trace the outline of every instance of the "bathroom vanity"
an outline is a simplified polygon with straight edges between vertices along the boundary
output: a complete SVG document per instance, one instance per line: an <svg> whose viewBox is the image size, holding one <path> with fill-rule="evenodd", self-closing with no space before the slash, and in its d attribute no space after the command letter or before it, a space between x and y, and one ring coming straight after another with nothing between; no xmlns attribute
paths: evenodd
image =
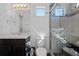
<svg viewBox="0 0 79 59"><path fill-rule="evenodd" d="M26 54L25 48L27 47L26 44L30 39L30 36L27 34L20 34L18 35L0 35L0 56L25 56Z"/></svg>

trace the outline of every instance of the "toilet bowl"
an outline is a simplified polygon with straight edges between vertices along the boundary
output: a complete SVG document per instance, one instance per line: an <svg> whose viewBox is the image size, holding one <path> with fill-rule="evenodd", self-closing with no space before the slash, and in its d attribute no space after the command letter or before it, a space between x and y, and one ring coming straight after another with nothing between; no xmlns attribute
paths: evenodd
<svg viewBox="0 0 79 59"><path fill-rule="evenodd" d="M38 44L38 48L36 50L36 56L46 56L47 55L47 51L44 47L44 42L40 44Z"/></svg>
<svg viewBox="0 0 79 59"><path fill-rule="evenodd" d="M36 50L36 56L46 56L47 54L47 50L46 49L42 47L38 47Z"/></svg>
<svg viewBox="0 0 79 59"><path fill-rule="evenodd" d="M45 47L45 39L42 40L40 39L37 41L36 56L46 56L47 55L47 50L44 48ZM41 40L41 41L40 40Z"/></svg>

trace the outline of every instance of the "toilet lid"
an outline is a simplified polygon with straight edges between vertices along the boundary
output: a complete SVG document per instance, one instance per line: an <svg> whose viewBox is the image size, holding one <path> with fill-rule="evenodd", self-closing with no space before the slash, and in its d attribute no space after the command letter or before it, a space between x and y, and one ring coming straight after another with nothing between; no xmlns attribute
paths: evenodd
<svg viewBox="0 0 79 59"><path fill-rule="evenodd" d="M47 52L45 48L37 48L36 51L36 55L39 56L46 56L47 54Z"/></svg>

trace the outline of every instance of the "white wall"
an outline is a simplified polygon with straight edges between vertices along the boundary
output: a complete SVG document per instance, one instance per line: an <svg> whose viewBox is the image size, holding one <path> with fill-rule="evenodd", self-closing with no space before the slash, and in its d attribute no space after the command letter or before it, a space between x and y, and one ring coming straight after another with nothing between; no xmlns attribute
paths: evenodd
<svg viewBox="0 0 79 59"><path fill-rule="evenodd" d="M8 13L7 12L9 8L8 4L0 4L0 34L10 33L10 26L7 24L8 22L9 17L8 19Z"/></svg>
<svg viewBox="0 0 79 59"><path fill-rule="evenodd" d="M72 25L73 31L71 32L78 33L79 33L79 25L78 27L79 23L79 14L77 14L71 17L73 18L72 21L73 22Z"/></svg>
<svg viewBox="0 0 79 59"><path fill-rule="evenodd" d="M65 40L67 40L67 41L72 43L75 44L76 44L77 41L79 41L79 14L75 14L77 15L73 15L72 17L62 17L61 20L62 20L61 23L62 26L65 30Z"/></svg>
<svg viewBox="0 0 79 59"><path fill-rule="evenodd" d="M77 15L72 16L71 25L71 30L72 28L71 35L72 33L71 38L71 42L75 44L75 42L79 41L79 14L75 14Z"/></svg>
<svg viewBox="0 0 79 59"><path fill-rule="evenodd" d="M40 38L39 34L42 33L44 33L46 36L45 43L45 47L48 51L49 49L49 5L47 4L35 4L31 5L32 10L31 8L31 40L32 46L36 46L35 43L36 45L36 40ZM38 7L39 6L45 6L46 10L45 8L46 12L45 16L36 16L35 11L37 6ZM37 33L38 33L38 34L37 35Z"/></svg>
<svg viewBox="0 0 79 59"><path fill-rule="evenodd" d="M6 3L1 3L0 6L0 16L1 14L0 19L0 34L6 34L19 33L19 16L17 12L15 10L14 12L13 5L14 4ZM23 20L22 18L23 24L23 32L28 33L26 32L31 32L29 31L30 27L30 11L29 13L26 9L26 11L22 13L25 14L23 16Z"/></svg>

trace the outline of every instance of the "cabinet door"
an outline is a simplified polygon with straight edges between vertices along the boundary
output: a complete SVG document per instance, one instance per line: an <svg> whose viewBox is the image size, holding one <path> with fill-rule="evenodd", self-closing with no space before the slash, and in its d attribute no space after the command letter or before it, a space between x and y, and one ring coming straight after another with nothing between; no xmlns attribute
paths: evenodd
<svg viewBox="0 0 79 59"><path fill-rule="evenodd" d="M15 39L13 43L13 55L16 56L25 56L25 39Z"/></svg>
<svg viewBox="0 0 79 59"><path fill-rule="evenodd" d="M23 45L16 45L14 46L13 47L13 55L16 56L25 56L25 46Z"/></svg>
<svg viewBox="0 0 79 59"><path fill-rule="evenodd" d="M9 45L0 45L0 56L10 56L11 54L11 46Z"/></svg>
<svg viewBox="0 0 79 59"><path fill-rule="evenodd" d="M0 39L0 56L11 56L12 54L12 43L10 39Z"/></svg>

